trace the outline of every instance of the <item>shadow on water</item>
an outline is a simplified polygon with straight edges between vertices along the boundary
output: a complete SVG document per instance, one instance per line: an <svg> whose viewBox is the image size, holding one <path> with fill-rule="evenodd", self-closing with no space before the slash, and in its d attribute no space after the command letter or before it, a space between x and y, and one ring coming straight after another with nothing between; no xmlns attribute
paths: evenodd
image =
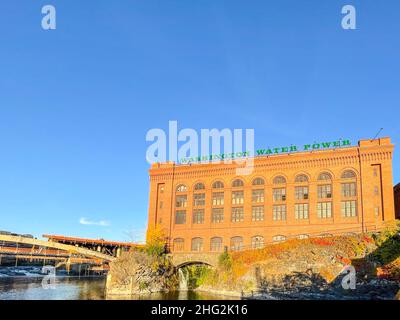
<svg viewBox="0 0 400 320"><path fill-rule="evenodd" d="M202 292L192 291L176 291L165 293L157 293L138 295L126 296L105 296L105 277L57 277L54 288L45 289L42 285L43 277L27 277L21 276L19 277L4 277L0 278L0 300L106 300L197 300L206 300L235 299L231 297L223 297Z"/></svg>

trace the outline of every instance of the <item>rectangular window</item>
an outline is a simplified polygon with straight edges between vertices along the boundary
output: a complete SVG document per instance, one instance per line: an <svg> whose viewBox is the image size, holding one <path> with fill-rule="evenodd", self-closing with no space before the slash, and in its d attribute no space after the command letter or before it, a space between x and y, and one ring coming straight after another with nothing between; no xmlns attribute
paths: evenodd
<svg viewBox="0 0 400 320"><path fill-rule="evenodd" d="M319 185L317 190L318 198L321 199L332 198L332 186L330 185Z"/></svg>
<svg viewBox="0 0 400 320"><path fill-rule="evenodd" d="M341 204L341 212L343 217L353 217L357 216L357 214L356 201L342 201Z"/></svg>
<svg viewBox="0 0 400 320"><path fill-rule="evenodd" d="M187 207L187 195L179 195L177 196L176 197L176 207L179 208L183 208Z"/></svg>
<svg viewBox="0 0 400 320"><path fill-rule="evenodd" d="M307 204L295 204L295 218L299 220L302 219L308 219L309 217L309 205Z"/></svg>
<svg viewBox="0 0 400 320"><path fill-rule="evenodd" d="M212 208L212 223L220 223L224 221L224 209L222 208Z"/></svg>
<svg viewBox="0 0 400 320"><path fill-rule="evenodd" d="M345 198L348 197L355 197L356 195L356 183L342 183L341 186L341 196Z"/></svg>
<svg viewBox="0 0 400 320"><path fill-rule="evenodd" d="M284 188L281 188L277 189L273 189L273 200L274 202L285 201L286 199L286 189Z"/></svg>
<svg viewBox="0 0 400 320"><path fill-rule="evenodd" d="M332 216L332 203L330 202L319 202L317 206L318 219L319 218L331 218Z"/></svg>
<svg viewBox="0 0 400 320"><path fill-rule="evenodd" d="M242 207L233 207L232 209L231 222L240 222L244 221L244 208Z"/></svg>
<svg viewBox="0 0 400 320"><path fill-rule="evenodd" d="M193 195L193 200L194 200L193 202L194 206L204 206L205 204L205 193L197 193Z"/></svg>
<svg viewBox="0 0 400 320"><path fill-rule="evenodd" d="M175 223L176 224L185 224L186 222L186 211L184 210L178 210L177 212L176 210Z"/></svg>
<svg viewBox="0 0 400 320"><path fill-rule="evenodd" d="M286 220L286 205L274 205L273 208L273 220L276 221L282 220Z"/></svg>
<svg viewBox="0 0 400 320"><path fill-rule="evenodd" d="M193 210L193 224L200 224L204 223L204 209L195 209L197 210Z"/></svg>
<svg viewBox="0 0 400 320"><path fill-rule="evenodd" d="M213 206L224 205L224 192L216 192L212 194L212 204Z"/></svg>
<svg viewBox="0 0 400 320"><path fill-rule="evenodd" d="M264 219L264 206L253 206L252 209L252 221L263 221Z"/></svg>
<svg viewBox="0 0 400 320"><path fill-rule="evenodd" d="M264 190L260 189L262 190L253 190L252 193L252 202L255 203L263 203L264 201Z"/></svg>
<svg viewBox="0 0 400 320"><path fill-rule="evenodd" d="M295 187L295 199L298 200L307 200L308 198L308 187L303 187L299 186L301 187Z"/></svg>
<svg viewBox="0 0 400 320"><path fill-rule="evenodd" d="M235 205L243 204L244 202L244 192L242 191L236 191L232 192L232 204Z"/></svg>

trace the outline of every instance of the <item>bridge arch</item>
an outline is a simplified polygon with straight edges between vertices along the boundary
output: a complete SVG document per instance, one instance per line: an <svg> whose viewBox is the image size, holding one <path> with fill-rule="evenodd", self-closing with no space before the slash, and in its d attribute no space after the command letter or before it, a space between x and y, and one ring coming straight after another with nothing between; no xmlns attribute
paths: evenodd
<svg viewBox="0 0 400 320"><path fill-rule="evenodd" d="M211 267L216 268L218 265L218 258L220 254L221 253L173 253L169 255L172 261L176 268L181 268L188 265L199 264L211 266Z"/></svg>

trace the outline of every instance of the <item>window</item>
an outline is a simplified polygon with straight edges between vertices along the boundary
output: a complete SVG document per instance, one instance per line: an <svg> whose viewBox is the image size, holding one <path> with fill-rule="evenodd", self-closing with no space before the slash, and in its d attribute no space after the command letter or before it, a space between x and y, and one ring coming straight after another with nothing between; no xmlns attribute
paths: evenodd
<svg viewBox="0 0 400 320"><path fill-rule="evenodd" d="M182 238L176 238L175 240L174 238L173 245L173 250L176 251L183 251L184 249L184 239Z"/></svg>
<svg viewBox="0 0 400 320"><path fill-rule="evenodd" d="M374 207L374 212L376 217L377 216L378 217L380 213L380 208L378 207Z"/></svg>
<svg viewBox="0 0 400 320"><path fill-rule="evenodd" d="M176 210L175 223L176 224L185 224L186 222L186 211L184 210L178 210L177 212Z"/></svg>
<svg viewBox="0 0 400 320"><path fill-rule="evenodd" d="M223 222L224 218L224 209L222 208L212 208L212 223L218 223Z"/></svg>
<svg viewBox="0 0 400 320"><path fill-rule="evenodd" d="M176 192L186 192L187 190L187 189L186 185L180 184L182 185L178 185L176 188Z"/></svg>
<svg viewBox="0 0 400 320"><path fill-rule="evenodd" d="M224 192L217 192L212 194L212 205L215 206L224 205Z"/></svg>
<svg viewBox="0 0 400 320"><path fill-rule="evenodd" d="M318 219L319 218L331 218L332 216L332 203L330 202L319 202L317 206Z"/></svg>
<svg viewBox="0 0 400 320"><path fill-rule="evenodd" d="M356 183L344 183L342 184L341 185L341 193L342 197L355 197L356 195Z"/></svg>
<svg viewBox="0 0 400 320"><path fill-rule="evenodd" d="M201 238L194 238L192 239L191 250L197 252L203 251L203 239Z"/></svg>
<svg viewBox="0 0 400 320"><path fill-rule="evenodd" d="M295 204L295 219L299 220L302 219L308 219L309 217L309 205L307 204Z"/></svg>
<svg viewBox="0 0 400 320"><path fill-rule="evenodd" d="M333 235L328 233L326 233L318 235L319 238L326 238L333 237Z"/></svg>
<svg viewBox="0 0 400 320"><path fill-rule="evenodd" d="M231 222L240 222L244 221L244 208L242 207L233 207L232 209Z"/></svg>
<svg viewBox="0 0 400 320"><path fill-rule="evenodd" d="M194 186L194 190L203 190L205 189L205 185L202 183L198 183Z"/></svg>
<svg viewBox="0 0 400 320"><path fill-rule="evenodd" d="M273 242L279 242L286 241L286 236L281 235L277 235L272 238L273 240Z"/></svg>
<svg viewBox="0 0 400 320"><path fill-rule="evenodd" d="M183 208L187 207L187 195L177 195L176 198L176 207L179 208Z"/></svg>
<svg viewBox="0 0 400 320"><path fill-rule="evenodd" d="M243 238L239 236L236 236L231 238L230 246L232 251L239 251L243 249Z"/></svg>
<svg viewBox="0 0 400 320"><path fill-rule="evenodd" d="M273 220L276 221L282 220L286 220L286 205L274 205L273 208Z"/></svg>
<svg viewBox="0 0 400 320"><path fill-rule="evenodd" d="M301 234L296 237L299 239L308 239L309 237L309 235L305 234Z"/></svg>
<svg viewBox="0 0 400 320"><path fill-rule="evenodd" d="M265 180L261 178L257 178L252 181L252 185L256 186L260 185L264 185L265 184Z"/></svg>
<svg viewBox="0 0 400 320"><path fill-rule="evenodd" d="M263 203L264 201L264 190L262 189L260 190L252 190L252 202L255 203Z"/></svg>
<svg viewBox="0 0 400 320"><path fill-rule="evenodd" d="M343 217L353 217L357 216L356 201L342 201L341 204L341 212Z"/></svg>
<svg viewBox="0 0 400 320"><path fill-rule="evenodd" d="M222 251L222 238L218 237L213 237L212 239L211 237L210 247L210 251L213 252L218 252Z"/></svg>
<svg viewBox="0 0 400 320"><path fill-rule="evenodd" d="M251 238L252 242L252 249L259 249L264 247L264 237L260 236L255 236Z"/></svg>
<svg viewBox="0 0 400 320"><path fill-rule="evenodd" d="M297 175L295 179L295 183L304 183L308 182L309 179L308 178L305 174L299 174L301 175Z"/></svg>
<svg viewBox="0 0 400 320"><path fill-rule="evenodd" d="M215 189L219 189L224 188L224 184L220 181L217 181L213 183L212 188Z"/></svg>
<svg viewBox="0 0 400 320"><path fill-rule="evenodd" d="M322 173L318 176L318 180L323 181L328 180L332 180L332 178L331 174L327 173L328 172L324 172Z"/></svg>
<svg viewBox="0 0 400 320"><path fill-rule="evenodd" d="M298 200L307 200L309 197L309 191L308 187L304 186L306 187L299 186L301 187L295 187L295 199Z"/></svg>
<svg viewBox="0 0 400 320"><path fill-rule="evenodd" d="M160 201L159 206L160 209L164 208L163 207L163 201Z"/></svg>
<svg viewBox="0 0 400 320"><path fill-rule="evenodd" d="M280 188L278 189L273 189L273 201L276 202L281 201L285 201L286 199L286 189L284 188Z"/></svg>
<svg viewBox="0 0 400 320"><path fill-rule="evenodd" d="M264 206L253 206L252 209L252 221L263 221L264 219Z"/></svg>
<svg viewBox="0 0 400 320"><path fill-rule="evenodd" d="M318 198L321 199L332 198L332 186L330 185L319 185L317 190Z"/></svg>
<svg viewBox="0 0 400 320"><path fill-rule="evenodd" d="M161 185L160 188L160 193L164 193L164 185Z"/></svg>
<svg viewBox="0 0 400 320"><path fill-rule="evenodd" d="M374 188L374 194L375 196L379 196L379 188L380 187L376 186Z"/></svg>
<svg viewBox="0 0 400 320"><path fill-rule="evenodd" d="M285 184L286 182L286 181L285 177L281 176L278 176L273 179L273 184Z"/></svg>
<svg viewBox="0 0 400 320"><path fill-rule="evenodd" d="M197 193L193 195L193 205L196 206L204 206L205 204L205 193Z"/></svg>
<svg viewBox="0 0 400 320"><path fill-rule="evenodd" d="M244 202L244 192L242 191L233 191L232 194L232 204L234 205L243 204Z"/></svg>
<svg viewBox="0 0 400 320"><path fill-rule="evenodd" d="M342 179L352 179L356 178L356 173L355 175L354 171L350 170L347 170L343 172L341 176Z"/></svg>
<svg viewBox="0 0 400 320"><path fill-rule="evenodd" d="M244 185L243 181L241 179L237 179L232 182L232 187L236 188L237 187L243 187Z"/></svg>
<svg viewBox="0 0 400 320"><path fill-rule="evenodd" d="M197 209L193 210L193 224L200 224L204 223L204 209Z"/></svg>

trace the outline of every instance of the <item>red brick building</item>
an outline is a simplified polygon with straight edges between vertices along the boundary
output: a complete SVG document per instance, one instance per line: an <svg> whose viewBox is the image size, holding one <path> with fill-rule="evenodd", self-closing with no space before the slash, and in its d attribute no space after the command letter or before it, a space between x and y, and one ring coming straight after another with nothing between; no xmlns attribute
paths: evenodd
<svg viewBox="0 0 400 320"><path fill-rule="evenodd" d="M257 248L269 243L297 237L302 238L378 230L384 222L395 219L392 168L392 155L394 146L388 137L375 140L360 140L357 146L317 151L254 157L254 169L251 175L236 176L237 164L216 163L181 165L171 163L153 164L150 170L150 191L148 221L148 229L160 224L168 237L170 251L202 251L206 252L221 251L225 247L235 250L251 247Z"/></svg>

